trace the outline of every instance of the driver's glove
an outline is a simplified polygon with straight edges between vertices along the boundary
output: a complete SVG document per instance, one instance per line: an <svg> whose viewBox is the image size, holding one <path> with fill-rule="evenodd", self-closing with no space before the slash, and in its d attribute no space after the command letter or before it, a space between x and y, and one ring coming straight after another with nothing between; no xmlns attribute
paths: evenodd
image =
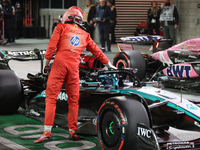
<svg viewBox="0 0 200 150"><path fill-rule="evenodd" d="M110 61L109 60L108 64L104 64L104 66L106 66L109 70L109 68L114 69L118 69L116 67L112 65Z"/></svg>
<svg viewBox="0 0 200 150"><path fill-rule="evenodd" d="M50 71L50 67L49 66L50 60L49 60L45 58L44 57L43 64L43 73L44 75L48 75L48 74Z"/></svg>

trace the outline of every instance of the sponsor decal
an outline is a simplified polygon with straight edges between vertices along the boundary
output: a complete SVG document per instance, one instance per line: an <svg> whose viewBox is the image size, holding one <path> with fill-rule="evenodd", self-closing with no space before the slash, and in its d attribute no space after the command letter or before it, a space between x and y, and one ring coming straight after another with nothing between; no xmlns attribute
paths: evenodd
<svg viewBox="0 0 200 150"><path fill-rule="evenodd" d="M150 39L146 36L140 36L138 37L131 37L130 40L133 41L148 41Z"/></svg>
<svg viewBox="0 0 200 150"><path fill-rule="evenodd" d="M200 123L196 121L194 121L194 125L198 126L199 127L200 127Z"/></svg>
<svg viewBox="0 0 200 150"><path fill-rule="evenodd" d="M181 49L185 49L196 50L196 45L187 45L183 44L181 47Z"/></svg>
<svg viewBox="0 0 200 150"><path fill-rule="evenodd" d="M194 144L192 141L191 143L187 141L183 142L185 141L181 142L179 142L167 143L167 149L170 150L181 149L185 149L194 148Z"/></svg>
<svg viewBox="0 0 200 150"><path fill-rule="evenodd" d="M111 102L110 105L114 105L114 106L117 110L119 114L121 119L121 123L124 125L125 125L125 122L124 117L121 110L117 104L114 104L114 102Z"/></svg>
<svg viewBox="0 0 200 150"><path fill-rule="evenodd" d="M200 82L195 82L191 84L192 87L196 87L200 85Z"/></svg>
<svg viewBox="0 0 200 150"><path fill-rule="evenodd" d="M193 104L188 104L186 105L188 109L195 110L197 110L197 107L193 106Z"/></svg>
<svg viewBox="0 0 200 150"><path fill-rule="evenodd" d="M78 32L75 30L70 30L70 32L75 34L78 35L82 35L84 33Z"/></svg>
<svg viewBox="0 0 200 150"><path fill-rule="evenodd" d="M175 63L184 63L186 61L176 58L175 57L175 61L174 59Z"/></svg>
<svg viewBox="0 0 200 150"><path fill-rule="evenodd" d="M138 145L137 146L138 149L144 149L143 145L144 146L145 145L147 146L145 150L149 148L150 147L149 144L146 143L153 143L154 147L154 149L159 149L159 146L158 141L154 132L151 128L142 123L137 123L137 131L136 136L138 137L137 140Z"/></svg>
<svg viewBox="0 0 200 150"><path fill-rule="evenodd" d="M171 66L167 68L167 75L170 77L185 77L190 78L191 66L187 65L189 66L185 65L173 65L175 66Z"/></svg>
<svg viewBox="0 0 200 150"><path fill-rule="evenodd" d="M56 99L61 100L67 101L68 96L67 95L65 92L61 92L58 94L58 98ZM41 97L46 97L46 90L42 92L40 93L42 94L37 95L36 98Z"/></svg>
<svg viewBox="0 0 200 150"><path fill-rule="evenodd" d="M137 130L138 131L137 134L138 136L142 136L147 138L150 139L151 137L151 135L152 131L148 129L140 127L138 127Z"/></svg>
<svg viewBox="0 0 200 150"><path fill-rule="evenodd" d="M70 42L72 46L78 46L80 43L80 38L77 36L73 36L72 38L71 36Z"/></svg>
<svg viewBox="0 0 200 150"><path fill-rule="evenodd" d="M32 56L33 55L37 55L33 52L35 51L15 51L17 52L13 51L7 51L8 56L21 56L19 55L23 56L26 55ZM44 50L40 50L40 54L43 55L47 52Z"/></svg>
<svg viewBox="0 0 200 150"><path fill-rule="evenodd" d="M198 59L197 58L196 56L189 55L188 58Z"/></svg>
<svg viewBox="0 0 200 150"><path fill-rule="evenodd" d="M97 125L97 118L94 118L93 120L93 124L96 125Z"/></svg>

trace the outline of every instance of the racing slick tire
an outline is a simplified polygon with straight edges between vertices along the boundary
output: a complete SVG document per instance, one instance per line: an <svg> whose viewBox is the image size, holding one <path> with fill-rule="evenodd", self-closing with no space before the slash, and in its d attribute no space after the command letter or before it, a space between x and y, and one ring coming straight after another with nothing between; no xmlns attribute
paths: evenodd
<svg viewBox="0 0 200 150"><path fill-rule="evenodd" d="M134 50L132 51L124 51L119 53L114 57L113 64L115 66L118 68L137 68L138 70L136 74L139 79L140 80L141 80L145 77L147 68L146 62L144 58L140 52Z"/></svg>
<svg viewBox="0 0 200 150"><path fill-rule="evenodd" d="M1 70L0 68L0 114L4 115L9 114L11 114L17 111L23 99L23 89L21 83L19 79L15 73L14 71L10 70Z"/></svg>
<svg viewBox="0 0 200 150"><path fill-rule="evenodd" d="M102 104L98 112L97 119L97 133L99 142L102 148L102 149L109 150L135 150L137 146L137 123L142 123L149 127L150 127L150 118L146 110L146 109L142 103L129 97L121 96L117 97L114 97L107 100Z"/></svg>

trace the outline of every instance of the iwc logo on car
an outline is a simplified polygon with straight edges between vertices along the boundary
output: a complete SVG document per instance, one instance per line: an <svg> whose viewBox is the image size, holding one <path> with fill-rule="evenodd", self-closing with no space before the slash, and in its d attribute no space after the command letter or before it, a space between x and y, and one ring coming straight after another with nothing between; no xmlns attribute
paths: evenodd
<svg viewBox="0 0 200 150"><path fill-rule="evenodd" d="M146 137L146 138L150 139L151 137L151 132L152 134L151 130L149 130L145 128L138 127L137 129L138 129L137 135L140 136Z"/></svg>
<svg viewBox="0 0 200 150"><path fill-rule="evenodd" d="M77 36L73 36L72 38L71 36L70 42L72 46L78 46L80 43L80 38Z"/></svg>

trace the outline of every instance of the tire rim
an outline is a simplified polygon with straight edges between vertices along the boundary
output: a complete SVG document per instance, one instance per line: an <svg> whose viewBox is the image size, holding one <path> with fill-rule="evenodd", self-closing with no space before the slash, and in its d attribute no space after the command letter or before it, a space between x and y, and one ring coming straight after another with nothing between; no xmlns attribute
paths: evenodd
<svg viewBox="0 0 200 150"><path fill-rule="evenodd" d="M127 67L127 63L123 60L121 60L121 59L117 61L116 66L118 68L126 68Z"/></svg>
<svg viewBox="0 0 200 150"><path fill-rule="evenodd" d="M106 111L102 119L102 125L101 129L102 137L104 143L107 147L111 148L117 145L119 142L121 138L121 124L120 119L114 111Z"/></svg>

